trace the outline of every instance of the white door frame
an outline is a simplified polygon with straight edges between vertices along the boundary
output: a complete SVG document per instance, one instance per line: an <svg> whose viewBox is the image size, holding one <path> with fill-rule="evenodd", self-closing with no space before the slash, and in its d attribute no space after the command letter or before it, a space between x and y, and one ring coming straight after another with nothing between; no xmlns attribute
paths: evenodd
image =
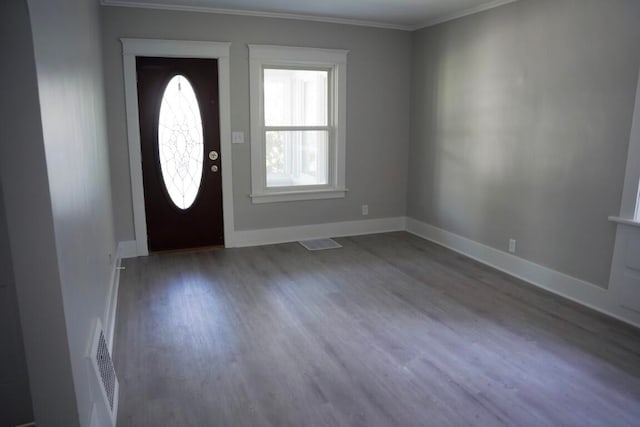
<svg viewBox="0 0 640 427"><path fill-rule="evenodd" d="M234 229L231 142L230 103L230 42L185 41L171 40L121 38L122 47L129 156L136 248L137 256L148 255L147 233L142 171L136 64L136 56L172 57L187 58L214 58L218 60L218 71L222 182L224 231L226 246L232 246Z"/></svg>

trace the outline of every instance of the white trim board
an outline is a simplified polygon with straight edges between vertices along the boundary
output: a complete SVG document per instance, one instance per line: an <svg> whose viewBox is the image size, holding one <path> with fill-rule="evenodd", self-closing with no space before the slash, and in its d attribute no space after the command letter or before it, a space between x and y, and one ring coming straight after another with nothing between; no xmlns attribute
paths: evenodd
<svg viewBox="0 0 640 427"><path fill-rule="evenodd" d="M492 9L501 6L518 1L519 0L494 0L494 1L476 6L454 13L442 16L434 19L428 20L412 28L413 30L417 30L433 26L467 16L472 15Z"/></svg>
<svg viewBox="0 0 640 427"><path fill-rule="evenodd" d="M117 309L117 303L121 266L121 262L123 258L123 251L125 247L124 242L119 242L116 252L116 257L113 264L112 269L110 285L107 297L104 313L102 318L107 342L109 349L109 351L112 355ZM135 249L135 241L134 244L134 251Z"/></svg>
<svg viewBox="0 0 640 427"><path fill-rule="evenodd" d="M625 309L615 300L615 296L606 289L593 284L534 263L431 225L408 217L406 231L417 236L433 242L536 286L604 314L640 328L640 317Z"/></svg>
<svg viewBox="0 0 640 427"><path fill-rule="evenodd" d="M532 262L414 219L405 217L393 217L356 221L352 221L252 230L239 230L234 233L234 243L229 247L246 247L294 242L302 240L362 235L398 231L405 231L438 244L484 264L548 291L604 314L640 328L640 315L623 307L612 291ZM120 248L123 254L129 247L129 255L136 256L133 242L120 242Z"/></svg>
<svg viewBox="0 0 640 427"><path fill-rule="evenodd" d="M101 6L113 6L151 9L175 11L209 13L231 15L255 17L300 20L316 22L339 24L409 31L415 28L410 25L405 25L363 20L321 16L292 13L272 12L250 10L232 9L203 6L180 5L149 2L140 2L117 0L101 0Z"/></svg>
<svg viewBox="0 0 640 427"><path fill-rule="evenodd" d="M397 24L384 22L302 14L233 9L199 6L160 3L147 1L109 0L100 0L101 6L110 6L161 10L220 14L255 17L298 20L335 24L350 25L406 31L413 31L481 12L514 2L519 0L497 0L481 5L468 8L458 12L434 18L418 24Z"/></svg>
<svg viewBox="0 0 640 427"><path fill-rule="evenodd" d="M118 247L118 253L120 258L123 259L134 258L138 256L137 249L137 243L134 239L130 241L123 241L119 242Z"/></svg>
<svg viewBox="0 0 640 427"><path fill-rule="evenodd" d="M621 219L634 222L640 222L640 72L639 72L637 81L633 114L632 123L630 131L625 172L625 177L619 215Z"/></svg>
<svg viewBox="0 0 640 427"><path fill-rule="evenodd" d="M230 42L213 42L122 38L122 46L128 142L136 248L136 255L148 255L146 218L142 175L136 68L136 56L178 57L183 58L210 58L218 60L219 108L222 176L223 212L225 241L233 241L234 226L231 145L230 90Z"/></svg>
<svg viewBox="0 0 640 427"><path fill-rule="evenodd" d="M110 354L113 354L113 346L116 326L117 310L117 306L121 271L125 269L122 266L122 259L133 258L137 256L137 247L135 241L120 241L117 246L115 262L112 267L111 280L103 317L103 323Z"/></svg>
<svg viewBox="0 0 640 427"><path fill-rule="evenodd" d="M406 227L406 217L393 217L391 218L371 219L367 220L338 222L322 224L307 225L288 227L252 230L235 231L235 247L245 247L294 242L302 240L307 240L325 238L350 236L380 233L396 231L404 231Z"/></svg>
<svg viewBox="0 0 640 427"><path fill-rule="evenodd" d="M336 198L344 198L346 191L347 88L347 60L349 50L266 45L249 44L250 107L251 135L251 203L269 203L283 201L289 201ZM298 67L314 69L318 68L327 71L327 103L328 111L325 126L314 127L310 126L266 126L265 115L264 67L273 67L278 68ZM279 129L302 130L324 130L328 136L326 157L327 167L326 184L322 185L271 187L267 186L267 170L265 161L266 143L266 132Z"/></svg>

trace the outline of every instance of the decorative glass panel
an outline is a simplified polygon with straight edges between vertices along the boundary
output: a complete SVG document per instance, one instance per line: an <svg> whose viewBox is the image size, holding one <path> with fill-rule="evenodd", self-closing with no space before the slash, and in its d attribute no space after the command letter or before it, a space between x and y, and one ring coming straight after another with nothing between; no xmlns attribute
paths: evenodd
<svg viewBox="0 0 640 427"><path fill-rule="evenodd" d="M325 70L274 69L266 68L264 72L264 92L265 126L326 126L328 113L328 78L329 72Z"/></svg>
<svg viewBox="0 0 640 427"><path fill-rule="evenodd" d="M202 119L195 93L192 86L186 77L181 75L176 75L169 81L163 95L159 114L158 145L161 170L164 183L171 200L179 209L188 209L196 199L201 184L204 152Z"/></svg>
<svg viewBox="0 0 640 427"><path fill-rule="evenodd" d="M328 131L321 130L319 131L266 131L266 175L267 187L299 186L310 185L326 185L328 181Z"/></svg>

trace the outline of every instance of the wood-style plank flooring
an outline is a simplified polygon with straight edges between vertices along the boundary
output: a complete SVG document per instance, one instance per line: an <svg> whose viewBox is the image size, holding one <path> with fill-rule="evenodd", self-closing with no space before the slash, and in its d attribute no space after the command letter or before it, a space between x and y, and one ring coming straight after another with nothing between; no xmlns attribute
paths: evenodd
<svg viewBox="0 0 640 427"><path fill-rule="evenodd" d="M159 255L127 260L121 276L114 361L121 385L118 426L499 426L640 426L640 331L542 291L436 245L403 232L336 239L344 248L310 253L297 243L261 247Z"/></svg>

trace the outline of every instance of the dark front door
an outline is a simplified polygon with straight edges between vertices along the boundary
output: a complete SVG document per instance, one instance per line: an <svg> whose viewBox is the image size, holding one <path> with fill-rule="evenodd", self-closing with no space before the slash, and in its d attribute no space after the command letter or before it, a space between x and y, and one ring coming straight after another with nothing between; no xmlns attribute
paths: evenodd
<svg viewBox="0 0 640 427"><path fill-rule="evenodd" d="M149 250L154 251L189 248L224 244L223 226L218 94L217 59L160 58L138 57L137 62L139 111L144 192Z"/></svg>

